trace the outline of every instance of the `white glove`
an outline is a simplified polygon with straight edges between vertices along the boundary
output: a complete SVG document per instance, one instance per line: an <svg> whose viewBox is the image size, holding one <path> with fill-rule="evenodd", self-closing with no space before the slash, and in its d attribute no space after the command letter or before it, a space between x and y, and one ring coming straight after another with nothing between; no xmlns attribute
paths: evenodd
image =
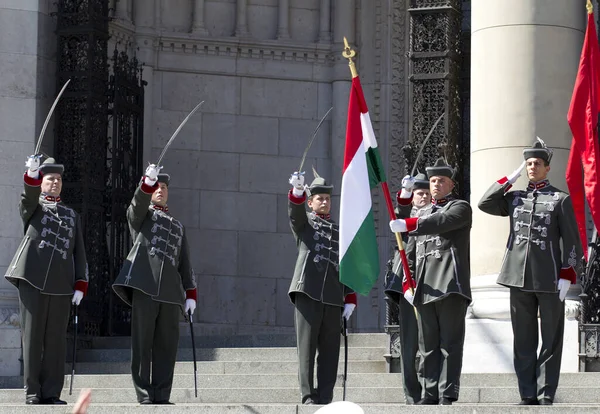
<svg viewBox="0 0 600 414"><path fill-rule="evenodd" d="M25 166L28 168L27 175L31 178L38 178L39 174L38 170L40 166L40 157L35 155L30 155L27 159Z"/></svg>
<svg viewBox="0 0 600 414"><path fill-rule="evenodd" d="M514 184L521 175L521 174L523 170L526 166L526 161L523 161L521 165L514 171L511 174L507 176L508 181L510 184Z"/></svg>
<svg viewBox="0 0 600 414"><path fill-rule="evenodd" d="M572 283L568 280L564 279L559 279L558 283L559 297L559 298L561 302L565 300L567 294L571 284Z"/></svg>
<svg viewBox="0 0 600 414"><path fill-rule="evenodd" d="M154 164L150 164L147 168L145 172L145 184L150 186L154 186L155 185L157 180L158 180L158 175L162 167L159 167Z"/></svg>
<svg viewBox="0 0 600 414"><path fill-rule="evenodd" d="M79 306L84 294L82 291L76 290L75 291L72 298L72 303L76 305L77 306Z"/></svg>
<svg viewBox="0 0 600 414"><path fill-rule="evenodd" d="M404 294L404 298L413 306L414 296L410 289L408 289Z"/></svg>
<svg viewBox="0 0 600 414"><path fill-rule="evenodd" d="M293 187L292 191L293 195L297 197L301 197L304 193L305 189L304 182L304 172L294 172L291 176L289 180L289 182Z"/></svg>
<svg viewBox="0 0 600 414"><path fill-rule="evenodd" d="M391 231L395 233L400 233L405 232L407 231L407 227L406 222L404 219L397 219L395 220L391 220L389 224Z"/></svg>
<svg viewBox="0 0 600 414"><path fill-rule="evenodd" d="M186 299L185 306L185 312L187 315L189 310L192 314L193 314L196 308L196 301L193 299Z"/></svg>
<svg viewBox="0 0 600 414"><path fill-rule="evenodd" d="M348 320L352 314L356 306L355 304L351 303L346 303L344 306L344 311L343 309L342 317Z"/></svg>
<svg viewBox="0 0 600 414"><path fill-rule="evenodd" d="M409 175L405 175L407 176L404 176L401 182L402 189L404 189L409 192L412 192L413 189L415 184L415 178Z"/></svg>

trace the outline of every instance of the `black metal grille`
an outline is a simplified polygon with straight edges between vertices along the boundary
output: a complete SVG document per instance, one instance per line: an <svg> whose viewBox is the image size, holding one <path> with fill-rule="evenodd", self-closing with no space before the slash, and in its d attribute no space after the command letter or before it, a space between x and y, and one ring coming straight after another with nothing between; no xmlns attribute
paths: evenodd
<svg viewBox="0 0 600 414"><path fill-rule="evenodd" d="M416 161L418 171L424 172L426 166L433 164L438 157L443 156L449 163L457 168L456 182L458 194L462 197L468 194L468 187L465 183L465 165L468 165L469 153L464 148L464 142L461 135L463 127L461 119L461 68L462 64L461 41L461 12L462 2L457 0L411 0L409 12L410 17L409 58L409 138L404 150L405 164L409 173ZM431 136L417 162L418 153L427 135L436 121L444 113L444 117Z"/></svg>
<svg viewBox="0 0 600 414"><path fill-rule="evenodd" d="M126 52L115 48L112 59L110 81L109 124L111 135L109 140L107 164L109 175L106 182L108 207L106 213L106 222L110 251L110 265L109 270L111 284L115 280L132 243L126 217L126 210L142 173L143 119L144 86L146 82L142 80L142 68L136 57L130 59ZM110 294L110 307L109 330L112 334L124 335L129 334L130 308L115 296Z"/></svg>
<svg viewBox="0 0 600 414"><path fill-rule="evenodd" d="M68 78L71 82L57 108L56 119L55 154L58 160L65 165L63 199L81 214L90 278L87 297L80 308L80 334L96 336L103 332L102 322L107 310L107 297L111 294L108 282L107 246L104 221L104 200L106 175L107 115L108 66L107 62L108 20L108 2L100 0L60 0L57 6L57 87L61 88Z"/></svg>
<svg viewBox="0 0 600 414"><path fill-rule="evenodd" d="M110 67L108 56L108 37L109 9L107 0L59 0L57 4L57 85L59 89L70 78L70 84L57 107L55 122L55 158L65 165L63 199L81 214L90 280L87 296L80 307L80 334L84 337L125 333L118 322L128 322L129 313L123 311L112 293L111 285L130 246L129 235L125 220L127 204L122 199L132 196L136 178L140 177L141 166L143 110L143 87L137 59L129 60L126 54L115 51Z"/></svg>

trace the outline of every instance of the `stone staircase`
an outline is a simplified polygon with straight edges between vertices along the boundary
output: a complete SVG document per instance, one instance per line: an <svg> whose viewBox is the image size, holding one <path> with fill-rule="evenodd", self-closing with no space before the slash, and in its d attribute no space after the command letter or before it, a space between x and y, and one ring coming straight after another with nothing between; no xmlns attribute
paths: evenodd
<svg viewBox="0 0 600 414"><path fill-rule="evenodd" d="M155 412L215 414L313 414L320 406L298 406L299 397L294 336L261 334L231 337L196 337L198 368L198 398L194 397L193 365L190 338L181 338L171 400L176 406L141 406L137 404L129 372L129 338L98 338L93 340L91 349L79 350L76 378L72 397L68 395L70 377L66 376L62 398L73 404L82 388L92 388L92 405L88 412L114 414ZM483 413L544 412L600 413L600 373L566 373L562 375L555 405L551 407L520 407L514 404L519 400L515 377L511 374L462 374L460 402L450 407L417 407L404 405L401 374L388 374L383 356L386 352L387 338L385 334L352 334L349 338L349 356L347 390L347 399L359 404L369 414L411 413L432 410L442 413ZM21 377L0 377L0 413L15 413L70 412L70 407L25 406ZM339 376L334 399L342 400L343 348L340 353Z"/></svg>

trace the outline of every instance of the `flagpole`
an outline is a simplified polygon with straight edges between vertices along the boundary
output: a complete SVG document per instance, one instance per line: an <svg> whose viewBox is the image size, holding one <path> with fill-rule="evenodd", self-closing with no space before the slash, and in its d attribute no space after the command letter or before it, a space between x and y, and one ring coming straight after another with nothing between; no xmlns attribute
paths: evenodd
<svg viewBox="0 0 600 414"><path fill-rule="evenodd" d="M413 280L408 263L402 239L400 233L394 233L395 235L402 264L405 276L406 276L411 294L414 294L413 284ZM349 66L351 73L353 79L359 76L356 67L352 58L356 55L355 50L351 49L345 36L344 38L344 49L342 53L343 57L349 59ZM381 184L389 215L391 220L396 220L397 218L394 209L387 182L383 181Z"/></svg>

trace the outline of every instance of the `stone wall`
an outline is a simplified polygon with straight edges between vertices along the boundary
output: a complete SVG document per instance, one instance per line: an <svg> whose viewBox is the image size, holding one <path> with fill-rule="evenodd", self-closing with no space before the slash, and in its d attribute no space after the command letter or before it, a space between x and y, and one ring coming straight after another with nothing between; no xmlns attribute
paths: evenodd
<svg viewBox="0 0 600 414"><path fill-rule="evenodd" d="M4 275L22 237L23 231L17 208L22 187L22 175L26 157L33 153L35 141L54 98L55 86L55 51L56 43L54 33L55 21L50 15L54 6L52 0L7 0L0 3L0 72L2 76L0 83L0 117L2 128L0 136L0 208L4 214L0 224L0 274ZM19 375L20 338L17 290L1 276L0 281L0 373L8 375ZM42 147L43 152L51 153L53 146L52 122L48 128L48 133Z"/></svg>

